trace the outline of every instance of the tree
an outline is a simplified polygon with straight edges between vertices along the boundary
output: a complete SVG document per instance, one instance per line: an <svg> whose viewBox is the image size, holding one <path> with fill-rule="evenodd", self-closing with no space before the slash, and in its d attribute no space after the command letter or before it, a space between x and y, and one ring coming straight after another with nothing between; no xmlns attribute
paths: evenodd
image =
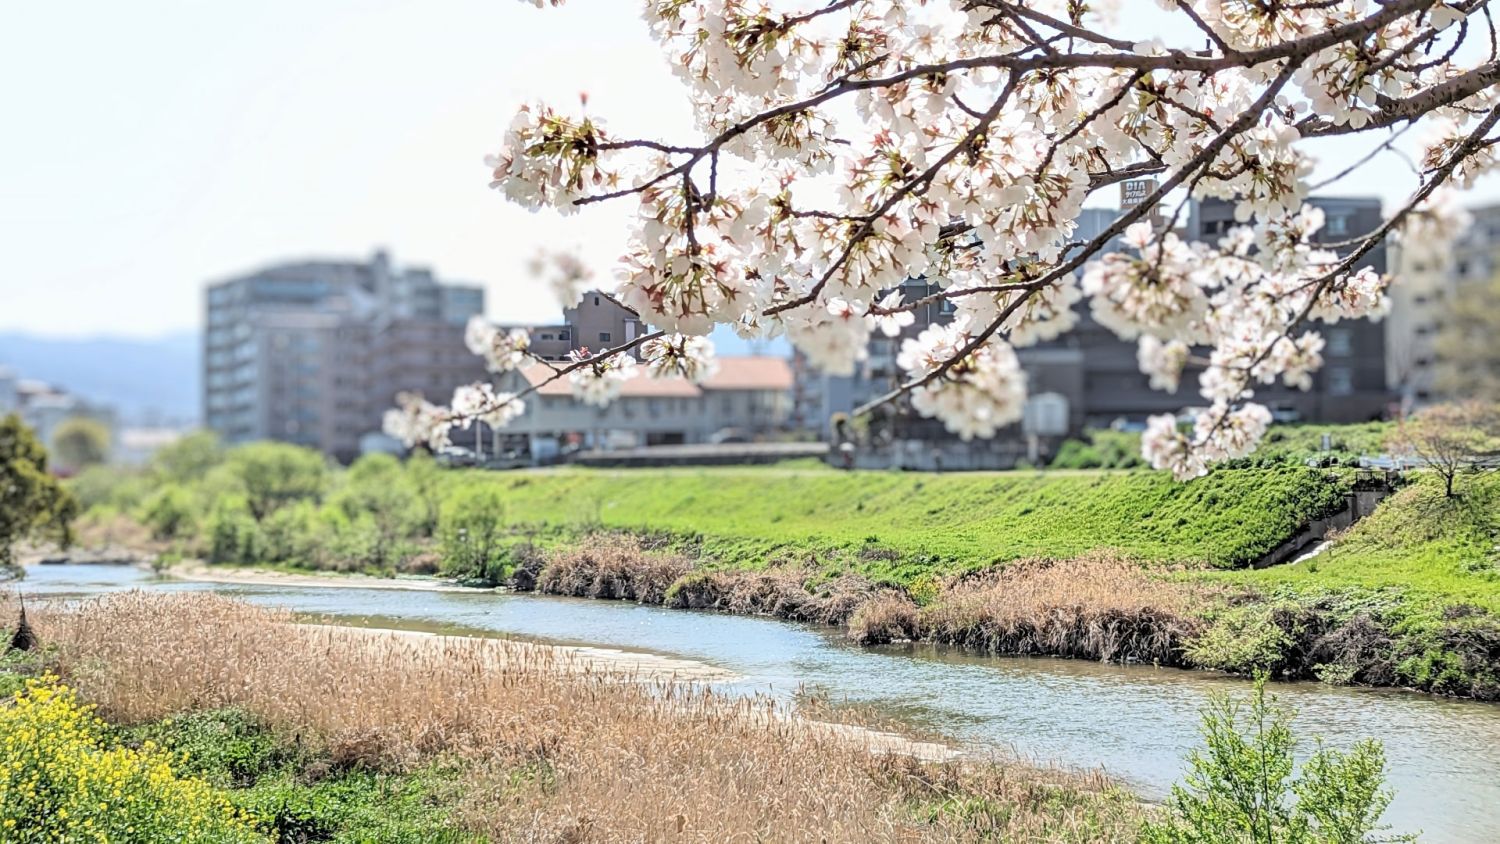
<svg viewBox="0 0 1500 844"><path fill-rule="evenodd" d="M1182 431L1167 414L1154 419L1142 441L1149 462L1185 478L1253 450L1271 419L1251 398L1260 384L1307 385L1322 361L1323 339L1308 324L1377 315L1387 308L1386 282L1365 259L1389 235L1438 249L1461 217L1450 195L1494 167L1500 109L1489 0L1325 0L1293 3L1238 0L1131 2L1129 22L1110 19L1123 4L1049 0L646 0L646 24L671 62L698 120L696 137L662 139L616 135L586 109L523 104L491 160L491 185L520 206L569 214L604 201L635 205L617 295L659 330L553 367L545 381L567 378L578 397L605 404L638 369L626 354L639 354L648 374L692 377L711 368L711 351L696 339L722 324L752 338L783 332L810 361L834 375L853 372L876 330L895 337L916 308L946 302L955 318L902 342L897 359L904 380L858 412L900 399L965 438L990 436L1021 419L1027 390L1015 349L1071 331L1084 300L1099 323L1140 345L1140 365L1159 389L1175 389L1187 362L1201 366L1195 423ZM1334 137L1368 145L1333 182L1386 151L1414 124L1422 126L1414 191L1377 230L1322 246L1323 213L1302 201L1314 188L1309 146ZM463 393L451 409L411 397L388 417L388 430L411 443L442 444L450 427L489 414L504 423L541 384L510 393ZM1214 244L1185 242L1174 233L1190 197L1227 199L1242 223ZM526 334L472 326L469 345L500 372L530 360ZM1133 204L1096 236L1080 237L1076 224L1086 199L1129 185ZM552 284L568 306L588 282L575 263L559 262ZM897 287L914 276L934 282L937 292L907 302ZM1141 41L1114 36L1133 24Z"/></svg>
<svg viewBox="0 0 1500 844"><path fill-rule="evenodd" d="M30 429L14 414L0 418L0 566L12 565L15 543L34 536L45 536L66 545L71 541L71 524L77 513L77 504L74 498L48 470L47 454Z"/></svg>
<svg viewBox="0 0 1500 844"><path fill-rule="evenodd" d="M194 431L161 448L152 456L151 465L154 472L163 479L179 483L187 483L198 480L223 459L223 449L216 434L210 431Z"/></svg>
<svg viewBox="0 0 1500 844"><path fill-rule="evenodd" d="M1500 275L1487 283L1460 287L1449 302L1434 345L1438 357L1436 386L1445 394L1500 403L1500 349L1493 339L1500 335Z"/></svg>
<svg viewBox="0 0 1500 844"><path fill-rule="evenodd" d="M1190 771L1184 784L1174 786L1163 815L1143 824L1142 839L1149 844L1360 844L1364 842L1413 840L1409 838L1376 838L1380 819L1392 796L1384 787L1384 754L1378 741L1361 741L1345 754L1319 746L1297 773L1293 752L1298 744L1290 728L1291 711L1266 698L1264 677L1259 677L1248 705L1227 695L1215 697L1203 710L1201 730L1206 746L1189 754Z"/></svg>
<svg viewBox="0 0 1500 844"><path fill-rule="evenodd" d="M284 443L261 442L244 445L229 453L227 464L243 485L249 510L257 522L279 507L297 500L315 499L322 495L326 481L327 468L324 458L315 451Z"/></svg>
<svg viewBox="0 0 1500 844"><path fill-rule="evenodd" d="M401 464L395 457L384 454L364 455L352 464L333 500L351 521L367 514L374 526L375 539L371 562L379 567L396 561L401 547L408 538L422 530L427 510L418 498L417 488L406 475Z"/></svg>
<svg viewBox="0 0 1500 844"><path fill-rule="evenodd" d="M461 576L487 581L493 575L492 566L499 559L503 549L505 504L499 493L492 488L467 486L456 489L444 503L438 531L445 568Z"/></svg>
<svg viewBox="0 0 1500 844"><path fill-rule="evenodd" d="M1477 401L1433 405L1420 410L1410 418L1401 420L1386 442L1391 453L1414 456L1443 479L1446 497L1454 498L1456 477L1462 470L1479 466L1484 458L1492 460L1500 456L1500 406Z"/></svg>
<svg viewBox="0 0 1500 844"><path fill-rule="evenodd" d="M82 417L72 417L59 424L53 436L53 447L59 464L75 473L91 466L104 463L109 453L111 437L109 429L97 420Z"/></svg>

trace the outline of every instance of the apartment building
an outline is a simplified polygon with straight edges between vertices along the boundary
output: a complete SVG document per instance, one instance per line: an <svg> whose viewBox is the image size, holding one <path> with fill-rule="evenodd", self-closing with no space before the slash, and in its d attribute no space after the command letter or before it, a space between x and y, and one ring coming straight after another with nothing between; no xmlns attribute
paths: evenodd
<svg viewBox="0 0 1500 844"><path fill-rule="evenodd" d="M268 439L305 445L347 462L361 453L361 439L380 430L381 416L401 391L416 391L444 402L456 387L485 377L484 364L463 346L463 325L484 308L484 291L478 286L439 283L429 268L397 268L386 253L378 250L368 261L309 261L281 264L209 285L205 295L203 403L205 424L229 443Z"/></svg>
<svg viewBox="0 0 1500 844"><path fill-rule="evenodd" d="M1469 209L1474 221L1449 248L1436 252L1425 248L1395 250L1395 282L1391 289L1394 313L1388 322L1387 375L1404 408L1409 409L1435 401L1465 397L1453 394L1437 339L1452 317L1456 299L1461 292L1490 283L1500 272L1500 204Z"/></svg>

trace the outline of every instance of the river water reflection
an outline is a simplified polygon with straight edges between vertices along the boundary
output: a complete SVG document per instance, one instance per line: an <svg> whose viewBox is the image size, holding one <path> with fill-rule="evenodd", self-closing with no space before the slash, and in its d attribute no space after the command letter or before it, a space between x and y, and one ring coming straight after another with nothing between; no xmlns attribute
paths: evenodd
<svg viewBox="0 0 1500 844"><path fill-rule="evenodd" d="M433 592L291 586L254 586L163 581L139 569L111 566L40 566L30 568L21 591L38 595L88 595L133 588L211 591L299 612L339 616L352 623L487 633L558 643L618 647L698 660L734 671L744 679L716 685L729 692L790 696L802 689L879 710L922 732L935 733L978 753L997 752L1073 766L1102 768L1151 799L1161 797L1184 770L1183 756L1196 742L1197 711L1213 691L1247 691L1245 682L1197 672L1052 659L989 658L921 645L859 648L827 629L763 619L664 609L617 602L480 592ZM1331 746L1344 747L1363 737L1384 741L1395 799L1385 819L1401 832L1423 831L1423 840L1435 842L1500 842L1500 706L1449 700L1406 692L1351 689L1300 683L1273 685L1275 695L1298 710L1297 725L1302 736L1321 735Z"/></svg>

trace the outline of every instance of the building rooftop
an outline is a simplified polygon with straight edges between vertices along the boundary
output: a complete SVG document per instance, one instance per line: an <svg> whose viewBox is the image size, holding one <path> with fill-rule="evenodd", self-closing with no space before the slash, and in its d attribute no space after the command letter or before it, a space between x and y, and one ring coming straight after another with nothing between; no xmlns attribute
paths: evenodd
<svg viewBox="0 0 1500 844"><path fill-rule="evenodd" d="M768 356L739 356L720 358L718 371L700 385L679 377L659 379L649 377L644 368L638 369L637 374L622 385L621 397L676 398L692 398L712 390L756 390L789 391L793 385L793 374L789 363L785 358ZM547 382L554 372L549 368L539 364L519 370L531 386L541 385L536 394L544 396L567 396L572 394L567 377Z"/></svg>
<svg viewBox="0 0 1500 844"><path fill-rule="evenodd" d="M709 390L721 389L744 390L791 390L795 382L789 359L777 356L737 356L718 358L718 371L703 382L702 386Z"/></svg>

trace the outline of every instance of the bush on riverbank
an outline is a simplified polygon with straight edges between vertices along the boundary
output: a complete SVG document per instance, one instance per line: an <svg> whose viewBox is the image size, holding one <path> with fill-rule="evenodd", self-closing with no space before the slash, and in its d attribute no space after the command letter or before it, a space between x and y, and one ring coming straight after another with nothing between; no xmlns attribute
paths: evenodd
<svg viewBox="0 0 1500 844"><path fill-rule="evenodd" d="M34 612L47 663L131 735L190 752L198 774L230 791L231 799L291 840L450 842L470 840L764 840L813 842L1037 840L1126 842L1134 837L1142 811L1134 798L1100 779L1017 764L934 762L874 751L856 732L809 723L764 700L736 700L678 683L621 682L621 677L573 665L543 648L494 640L454 640L292 624L288 615L211 596L133 593L94 601L77 608L47 607ZM373 826L382 817L396 832Z"/></svg>

